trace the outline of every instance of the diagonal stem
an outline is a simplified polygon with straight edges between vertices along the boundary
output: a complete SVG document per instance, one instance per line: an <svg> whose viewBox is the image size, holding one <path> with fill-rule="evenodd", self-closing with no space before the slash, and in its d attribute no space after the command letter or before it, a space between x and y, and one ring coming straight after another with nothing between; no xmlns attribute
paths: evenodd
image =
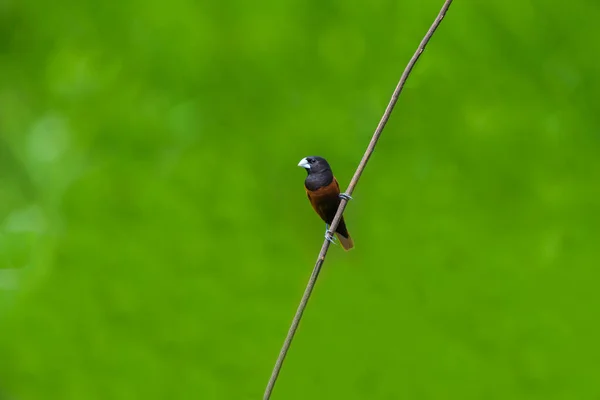
<svg viewBox="0 0 600 400"><path fill-rule="evenodd" d="M380 121L362 158L345 193L349 196L351 196L372 154L384 128L390 117L405 84L413 68L450 7L452 0L445 0L445 1L440 11L404 70ZM315 285L331 243L325 239L314 268L293 320L276 362L264 394L263 400L269 400L286 356L307 304ZM335 216L330 226L330 231L335 232L349 199L342 198Z"/></svg>

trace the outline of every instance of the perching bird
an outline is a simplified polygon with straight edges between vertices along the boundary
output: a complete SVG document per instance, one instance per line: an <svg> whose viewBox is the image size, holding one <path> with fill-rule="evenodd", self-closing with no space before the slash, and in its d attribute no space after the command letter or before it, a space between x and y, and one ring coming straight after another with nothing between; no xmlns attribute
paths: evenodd
<svg viewBox="0 0 600 400"><path fill-rule="evenodd" d="M309 156L301 160L298 165L306 169L308 174L305 183L306 192L312 206L317 213L325 222L328 230L334 218L340 203L340 198L345 198L349 200L350 196L340 192L339 185L333 174L328 162L324 158L316 156ZM345 225L344 217L342 217L336 230L336 234L342 246L346 250L350 250L354 245ZM326 237L329 238L327 230Z"/></svg>

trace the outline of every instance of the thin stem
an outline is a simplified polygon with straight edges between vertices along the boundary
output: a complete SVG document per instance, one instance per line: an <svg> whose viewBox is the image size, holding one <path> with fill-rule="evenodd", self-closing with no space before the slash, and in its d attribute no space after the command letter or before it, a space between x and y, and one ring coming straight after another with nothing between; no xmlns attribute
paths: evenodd
<svg viewBox="0 0 600 400"><path fill-rule="evenodd" d="M372 154L384 128L390 117L405 84L416 63L450 7L452 0L445 0L445 1L439 13L404 70L381 119L345 193L351 196ZM329 248L330 242L325 238L319 254L314 268L288 332L276 362L264 394L263 400L269 400L286 356L303 314L320 272ZM342 197L339 207L333 220L329 228L330 232L335 232L347 204L348 200Z"/></svg>

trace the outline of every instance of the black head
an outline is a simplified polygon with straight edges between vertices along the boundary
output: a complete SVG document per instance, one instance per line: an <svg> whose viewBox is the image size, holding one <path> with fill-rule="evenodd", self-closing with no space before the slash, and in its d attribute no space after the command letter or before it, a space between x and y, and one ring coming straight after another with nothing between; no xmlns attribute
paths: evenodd
<svg viewBox="0 0 600 400"><path fill-rule="evenodd" d="M317 156L309 156L304 158L299 162L298 166L302 167L306 169L309 175L315 173L320 173L328 171L332 171L328 163L324 158Z"/></svg>

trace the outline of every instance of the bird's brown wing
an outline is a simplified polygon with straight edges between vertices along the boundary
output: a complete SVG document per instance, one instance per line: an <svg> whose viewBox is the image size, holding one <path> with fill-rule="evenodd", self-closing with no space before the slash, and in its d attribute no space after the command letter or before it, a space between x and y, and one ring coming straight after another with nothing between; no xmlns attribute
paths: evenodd
<svg viewBox="0 0 600 400"><path fill-rule="evenodd" d="M317 213L326 223L330 224L334 217L340 202L339 196L340 192L339 185L335 177L332 182L328 185L320 188L314 191L306 190L308 198L313 208Z"/></svg>
<svg viewBox="0 0 600 400"><path fill-rule="evenodd" d="M325 223L330 224L334 218L340 203L339 193L340 194L339 184L335 178L334 178L331 184L313 191L306 189L308 198L313 208ZM348 232L345 223L344 218L342 217L336 231L339 240L343 248L347 251L354 247L353 241Z"/></svg>

